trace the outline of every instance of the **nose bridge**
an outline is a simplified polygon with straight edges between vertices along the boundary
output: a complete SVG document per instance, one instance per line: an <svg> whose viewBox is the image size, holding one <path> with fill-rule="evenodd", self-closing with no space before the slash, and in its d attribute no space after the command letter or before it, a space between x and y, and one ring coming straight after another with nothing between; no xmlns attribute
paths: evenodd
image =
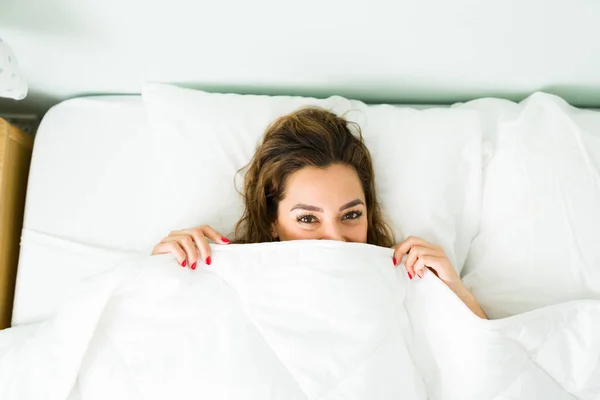
<svg viewBox="0 0 600 400"><path fill-rule="evenodd" d="M340 222L336 220L333 220L328 222L323 232L322 239L343 241L343 232L342 227Z"/></svg>

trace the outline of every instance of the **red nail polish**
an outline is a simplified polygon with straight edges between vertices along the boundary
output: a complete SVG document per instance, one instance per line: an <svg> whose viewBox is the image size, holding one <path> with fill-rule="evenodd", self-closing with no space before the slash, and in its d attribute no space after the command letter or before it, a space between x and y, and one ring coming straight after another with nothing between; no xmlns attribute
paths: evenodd
<svg viewBox="0 0 600 400"><path fill-rule="evenodd" d="M194 262L191 266L191 269L194 270L196 269L196 264L198 263Z"/></svg>
<svg viewBox="0 0 600 400"><path fill-rule="evenodd" d="M393 257L393 261L394 267L397 263L397 261L395 257Z"/></svg>
<svg viewBox="0 0 600 400"><path fill-rule="evenodd" d="M409 272L408 274L409 277L412 281L413 277Z"/></svg>
<svg viewBox="0 0 600 400"><path fill-rule="evenodd" d="M211 256L207 257L206 262L207 265L211 265L211 257L209 257Z"/></svg>
<svg viewBox="0 0 600 400"><path fill-rule="evenodd" d="M228 239L224 237L223 238L222 236L221 241L225 243L229 243L230 242L229 239Z"/></svg>
<svg viewBox="0 0 600 400"><path fill-rule="evenodd" d="M183 266L181 267L186 267L187 263L187 260L184 260L181 265Z"/></svg>

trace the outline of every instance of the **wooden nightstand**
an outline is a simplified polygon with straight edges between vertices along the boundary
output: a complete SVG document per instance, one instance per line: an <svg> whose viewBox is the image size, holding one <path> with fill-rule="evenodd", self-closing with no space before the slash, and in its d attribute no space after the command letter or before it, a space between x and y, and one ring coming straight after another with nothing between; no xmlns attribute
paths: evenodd
<svg viewBox="0 0 600 400"><path fill-rule="evenodd" d="M33 145L33 137L16 128L0 117L0 330L10 326L19 253L21 232L22 228L26 190Z"/></svg>

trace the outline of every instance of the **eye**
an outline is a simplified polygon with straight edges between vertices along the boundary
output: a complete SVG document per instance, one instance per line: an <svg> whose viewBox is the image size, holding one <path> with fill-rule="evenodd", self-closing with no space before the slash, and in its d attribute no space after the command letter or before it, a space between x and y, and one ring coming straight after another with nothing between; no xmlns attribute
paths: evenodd
<svg viewBox="0 0 600 400"><path fill-rule="evenodd" d="M297 221L301 223L304 223L309 224L317 222L317 218L313 215L307 214L303 215L299 215L297 218Z"/></svg>
<svg viewBox="0 0 600 400"><path fill-rule="evenodd" d="M352 220L360 218L363 214L361 211L350 211L343 215L343 220Z"/></svg>

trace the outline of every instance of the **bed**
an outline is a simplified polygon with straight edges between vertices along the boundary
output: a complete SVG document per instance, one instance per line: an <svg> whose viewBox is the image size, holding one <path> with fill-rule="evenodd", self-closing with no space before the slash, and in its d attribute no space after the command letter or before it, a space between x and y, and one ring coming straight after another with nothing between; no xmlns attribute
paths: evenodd
<svg viewBox="0 0 600 400"><path fill-rule="evenodd" d="M492 399L513 398L600 399L600 257L597 229L600 224L600 114L574 108L555 96L538 93L519 104L494 98L441 108L371 105L338 97L324 99L213 94L158 84L147 84L142 96L96 96L68 100L50 109L38 130L31 167L11 329L0 335L0 375L6 398L31 398L51 392L50 398L161 398L167 388L184 397L195 395L211 398L346 399L387 398ZM155 243L172 229L208 223L228 234L241 209L232 178L250 156L266 124L276 116L307 104L333 109L359 124L373 155L382 202L398 236L415 235L440 243L492 321L482 321L473 316L432 274L411 287L402 271L383 264L389 249L354 247L347 244L297 243L284 247L214 248L223 261L221 269L202 268L201 275L175 266L171 256L148 257ZM338 293L356 311L317 290L315 282ZM39 380L35 388L23 383L27 372ZM373 269L360 267L365 255L373 256ZM200 361L172 355L202 353ZM193 306L172 312L183 299ZM169 362L184 378L163 369ZM201 378L184 370L192 368L207 374ZM62 352L60 368L51 362ZM281 264L292 253L294 264ZM207 173L201 184L190 183ZM332 261L345 253L343 264ZM19 367L7 369L7 359Z"/></svg>

